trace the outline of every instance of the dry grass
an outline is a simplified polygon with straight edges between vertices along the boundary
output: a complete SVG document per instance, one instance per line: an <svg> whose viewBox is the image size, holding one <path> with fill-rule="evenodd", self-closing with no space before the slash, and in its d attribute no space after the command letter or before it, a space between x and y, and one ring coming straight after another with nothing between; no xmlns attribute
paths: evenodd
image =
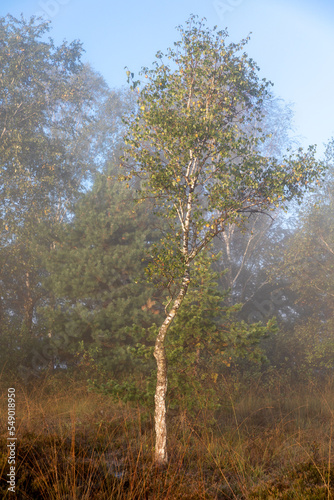
<svg viewBox="0 0 334 500"><path fill-rule="evenodd" d="M202 410L198 416L190 416L185 413L169 415L169 466L164 470L157 470L153 463L154 434L152 417L147 410L113 401L108 397L92 393L68 379L66 385L56 386L52 377L28 393L25 387L17 385L17 498L61 500L70 499L263 499L329 499L334 497L334 475L332 450L334 395L331 382L321 388L310 385L306 387L280 387L279 383L270 389L257 386L238 396L227 384L223 389L226 395L226 408L215 415L215 424L212 415ZM7 432L1 435L2 444L0 493L3 498L11 497L7 492L6 477L8 470L6 450ZM6 423L6 387L1 397L1 421Z"/></svg>

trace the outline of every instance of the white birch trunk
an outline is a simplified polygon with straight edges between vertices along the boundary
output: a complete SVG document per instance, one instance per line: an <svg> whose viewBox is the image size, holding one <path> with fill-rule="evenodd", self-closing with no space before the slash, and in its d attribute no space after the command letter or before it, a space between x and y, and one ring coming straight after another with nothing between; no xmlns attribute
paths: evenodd
<svg viewBox="0 0 334 500"><path fill-rule="evenodd" d="M155 396L155 431L156 435L155 450L155 462L157 466L162 466L166 465L168 461L167 446L166 408L167 381L167 363L164 342L168 329L184 299L189 285L189 267L187 267L182 282L181 288L177 297L175 300L171 310L159 330L156 340L154 354L157 364L157 382Z"/></svg>

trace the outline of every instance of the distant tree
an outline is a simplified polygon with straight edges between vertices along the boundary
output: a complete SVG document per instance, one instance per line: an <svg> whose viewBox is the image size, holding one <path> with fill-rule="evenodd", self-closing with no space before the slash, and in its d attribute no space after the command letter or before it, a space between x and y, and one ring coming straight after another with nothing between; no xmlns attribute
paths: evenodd
<svg viewBox="0 0 334 500"><path fill-rule="evenodd" d="M1 247L0 252L2 315L2 327L17 332L32 336L36 333L37 321L37 306L43 304L46 292L42 285L45 269L43 265L44 256L50 251L57 234L57 226L71 218L71 206L87 188L107 157L111 155L121 127L122 100L121 93L111 93L102 78L80 62L82 48L80 42L64 43L57 48L51 39L46 40L49 24L33 18L28 21L9 16L0 18L0 138L0 233Z"/></svg>
<svg viewBox="0 0 334 500"><path fill-rule="evenodd" d="M282 223L284 219L282 212L277 209L272 213L272 217L263 217L260 213L255 213L250 216L247 224L242 229L235 224L227 224L224 232L213 240L215 253L219 252L221 256L215 263L215 270L226 270L225 274L220 273L220 290L230 290L227 299L231 305L240 302L246 305L244 311L252 307L252 301L264 292L267 296L269 282L266 270L272 266L272 256L275 247L285 236L287 232ZM262 155L274 157L278 160L282 159L285 152L297 143L297 139L293 137L292 112L291 106L285 104L282 99L278 99L269 94L263 102L263 119L257 123L255 116L247 126L252 134L269 134L264 141L257 145L259 151ZM254 130L256 124L260 128L261 132ZM257 313L259 319L262 313Z"/></svg>
<svg viewBox="0 0 334 500"><path fill-rule="evenodd" d="M333 278L334 258L334 146L333 138L326 147L325 160L328 170L325 182L318 187L299 212L293 234L285 242L285 249L281 249L279 257L272 269L272 274L276 274L288 283L287 289L294 294L295 300L293 306L295 313L294 321L290 323L283 341L290 346L286 359L295 372L309 375L334 366L333 318L334 308L334 282Z"/></svg>
<svg viewBox="0 0 334 500"><path fill-rule="evenodd" d="M164 283L170 294L170 302L166 310L166 317L157 334L154 353L157 363L157 382L155 398L156 463L161 466L167 462L166 427L167 363L165 349L165 338L172 321L177 315L191 283L191 265L214 238L225 230L227 224L245 225L250 213L264 213L273 208L283 206L294 197L301 198L308 183L321 174L321 168L314 158L312 147L306 154L301 150L281 161L261 155L257 146L266 139L265 135L250 133L246 126L254 120L261 121L262 107L269 83L258 80L256 64L244 54L240 54L247 41L226 45L226 32L207 29L202 22L191 16L185 30L180 28L182 39L166 55L173 63L171 67L164 63L163 54L158 52L155 67L151 70L144 68L145 84L138 94L138 112L128 118L127 148L124 160L128 177L139 176L142 180L139 197L155 199L156 209L168 219L170 230L152 253L151 274ZM141 82L133 82L134 89Z"/></svg>

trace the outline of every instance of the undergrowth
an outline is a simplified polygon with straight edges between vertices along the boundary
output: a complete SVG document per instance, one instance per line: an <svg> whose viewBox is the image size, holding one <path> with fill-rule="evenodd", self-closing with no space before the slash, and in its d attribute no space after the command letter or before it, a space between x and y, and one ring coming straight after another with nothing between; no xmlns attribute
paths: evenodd
<svg viewBox="0 0 334 500"><path fill-rule="evenodd" d="M164 470L157 469L153 463L154 440L154 428L151 410L113 400L106 396L87 391L83 385L68 379L57 385L52 377L28 390L18 383L16 387L17 399L16 494L8 493L7 432L1 434L0 468L1 472L0 498L64 500L87 499L164 499L194 499L261 499L265 500L288 499L312 500L331 499L334 495L334 474L332 450L334 395L330 381L326 386L279 387L279 383L270 389L258 385L244 392L234 390L231 384L221 388L226 392L226 406L215 413L201 408L196 415L174 410L169 411L169 464ZM1 422L7 421L7 390L3 387L1 402Z"/></svg>

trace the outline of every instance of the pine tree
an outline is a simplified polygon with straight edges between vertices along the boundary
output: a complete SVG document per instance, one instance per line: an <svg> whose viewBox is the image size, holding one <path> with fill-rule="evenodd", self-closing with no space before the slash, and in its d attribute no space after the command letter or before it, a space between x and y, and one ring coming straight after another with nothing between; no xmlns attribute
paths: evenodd
<svg viewBox="0 0 334 500"><path fill-rule="evenodd" d="M214 256L207 250L192 267L194 278L190 286L189 291L171 328L166 344L166 352L168 364L168 376L169 384L168 407L182 406L197 411L201 408L218 409L224 402L225 396L222 379L237 370L239 374L244 359L260 367L265 358L259 342L270 334L276 332L276 325L275 320L270 320L266 323L259 322L250 325L243 321L238 321L237 314L243 304L236 304L232 306L225 306L228 292L223 293L218 289L219 274L212 269L214 261L218 260L220 256Z"/></svg>
<svg viewBox="0 0 334 500"><path fill-rule="evenodd" d="M73 221L63 228L54 249L50 254L47 269L50 274L46 284L54 297L54 306L46 308L49 324L49 328L52 344L57 347L59 355L76 359L99 379L103 373L118 380L125 375L130 376L135 367L135 362L131 354L131 348L144 336L147 329L158 320L160 313L159 306L154 295L155 291L144 282L145 260L150 243L154 238L154 229L147 205L136 206L133 201L133 192L117 181L112 174L99 174L96 179L93 189L85 195L76 207ZM88 369L95 367L96 371Z"/></svg>

